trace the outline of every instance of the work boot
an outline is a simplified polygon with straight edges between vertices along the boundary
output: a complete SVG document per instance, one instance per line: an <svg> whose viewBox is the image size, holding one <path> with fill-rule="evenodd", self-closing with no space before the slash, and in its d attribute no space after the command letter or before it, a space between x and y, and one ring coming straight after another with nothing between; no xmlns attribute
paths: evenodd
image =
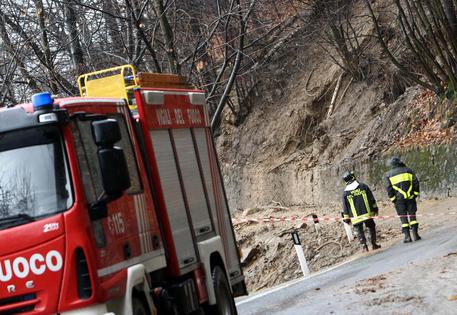
<svg viewBox="0 0 457 315"><path fill-rule="evenodd" d="M409 227L405 227L407 228L403 228L404 237L404 241L402 242L407 243L412 242L412 240L410 235L410 231Z"/></svg>
<svg viewBox="0 0 457 315"><path fill-rule="evenodd" d="M421 240L421 238L418 233L418 224L415 224L411 226L412 234L412 236L415 242L416 241Z"/></svg>
<svg viewBox="0 0 457 315"><path fill-rule="evenodd" d="M362 244L362 252L364 253L369 251L368 246L367 244Z"/></svg>
<svg viewBox="0 0 457 315"><path fill-rule="evenodd" d="M375 227L370 227L369 230L371 243L372 245L372 249L375 250L381 248L381 246L377 244L376 243L377 238L376 235L376 231Z"/></svg>
<svg viewBox="0 0 457 315"><path fill-rule="evenodd" d="M382 247L380 246L382 245L379 245L375 243L373 244L372 245L372 250L376 250Z"/></svg>

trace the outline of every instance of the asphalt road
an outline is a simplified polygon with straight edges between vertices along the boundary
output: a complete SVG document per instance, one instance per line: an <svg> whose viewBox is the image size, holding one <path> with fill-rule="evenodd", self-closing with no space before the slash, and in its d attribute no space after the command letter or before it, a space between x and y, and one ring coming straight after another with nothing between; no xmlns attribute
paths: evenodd
<svg viewBox="0 0 457 315"><path fill-rule="evenodd" d="M457 226L453 225L426 231L422 234L422 240L408 244L399 243L372 255L362 257L326 271L309 276L268 291L262 292L237 301L237 307L239 315L258 314L286 314L290 315L317 314L345 314L349 302L353 304L358 301L347 301L343 299L335 299L342 287L353 286L357 281L400 269L406 267L412 262L416 264L457 251Z"/></svg>

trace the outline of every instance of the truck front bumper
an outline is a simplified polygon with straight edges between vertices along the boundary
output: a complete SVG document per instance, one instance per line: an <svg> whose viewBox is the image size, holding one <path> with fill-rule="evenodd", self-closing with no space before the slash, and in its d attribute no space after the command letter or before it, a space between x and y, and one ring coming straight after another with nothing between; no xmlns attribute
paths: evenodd
<svg viewBox="0 0 457 315"><path fill-rule="evenodd" d="M115 315L114 313L110 312L107 311L107 308L105 304L96 304L98 305L93 305L88 307L74 310L66 312L60 313L60 315Z"/></svg>

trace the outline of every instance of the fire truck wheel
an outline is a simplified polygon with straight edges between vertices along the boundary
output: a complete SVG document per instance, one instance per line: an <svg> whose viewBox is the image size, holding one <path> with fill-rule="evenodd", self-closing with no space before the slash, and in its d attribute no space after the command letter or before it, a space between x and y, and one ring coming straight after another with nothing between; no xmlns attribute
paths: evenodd
<svg viewBox="0 0 457 315"><path fill-rule="evenodd" d="M216 305L209 306L206 310L206 314L211 315L237 315L237 312L235 304L226 275L222 268L219 266L215 266L212 271L212 276L214 289L216 297Z"/></svg>
<svg viewBox="0 0 457 315"><path fill-rule="evenodd" d="M145 302L141 298L134 296L132 300L132 303L133 315L150 315L150 313L145 305Z"/></svg>

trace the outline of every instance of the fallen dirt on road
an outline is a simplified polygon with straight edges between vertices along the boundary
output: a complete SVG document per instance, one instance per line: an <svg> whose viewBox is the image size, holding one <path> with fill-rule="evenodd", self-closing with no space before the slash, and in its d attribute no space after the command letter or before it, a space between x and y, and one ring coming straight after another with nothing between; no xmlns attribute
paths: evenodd
<svg viewBox="0 0 457 315"><path fill-rule="evenodd" d="M357 307L346 307L347 312L357 310L361 314L379 314L383 313L396 314L455 314L457 307L457 253L450 253L442 257L438 257L421 264L411 264L406 268L402 268L394 272L387 273L371 278L360 281L354 286L342 288L338 296L343 297L346 303L353 301Z"/></svg>
<svg viewBox="0 0 457 315"><path fill-rule="evenodd" d="M293 231L298 231L311 272L316 272L352 258L357 255L371 255L372 251L367 254L361 254L357 239L349 243L341 222L320 222L320 230L316 230L313 222L294 222L258 223L249 219L257 219L273 217L303 217L314 213L320 217L324 216L335 217L339 216L338 211L307 209L300 207L285 208L278 205L256 209L248 209L234 213L235 229L239 246L242 252L242 261L249 291L254 292L262 289L269 288L302 276L290 234ZM451 217L443 215L457 209L457 198L448 198L440 200L434 199L419 202L418 220L420 224L420 229L428 229L455 219L457 215ZM376 221L377 225L379 243L383 246L382 250L400 241L402 237L398 217ZM390 275L383 275L379 278L368 279L351 290L357 295L372 294L384 289L384 283L390 279ZM398 296L388 292L382 297L377 296L371 300L372 306L393 300L407 304L422 303L421 296ZM380 215L395 215L395 211L391 203L380 204ZM456 255L450 255L447 260L457 259ZM414 286L412 279L404 279ZM454 292L457 296L457 285Z"/></svg>

